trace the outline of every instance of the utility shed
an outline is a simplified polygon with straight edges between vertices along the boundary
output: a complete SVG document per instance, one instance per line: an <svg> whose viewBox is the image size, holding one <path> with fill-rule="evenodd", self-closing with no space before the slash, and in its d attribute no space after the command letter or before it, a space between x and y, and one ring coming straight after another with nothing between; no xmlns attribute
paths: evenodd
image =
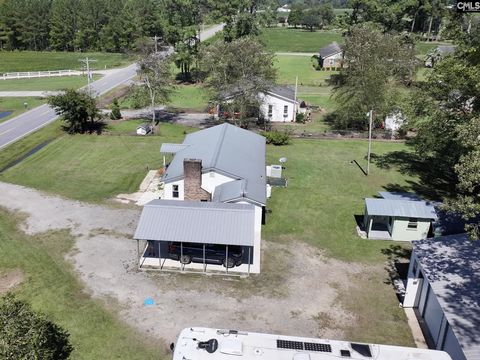
<svg viewBox="0 0 480 360"><path fill-rule="evenodd" d="M436 210L433 203L416 199L413 195L409 195L405 193L389 193L385 192L380 194L385 198L380 199L374 198L369 198L365 199L365 209L363 225L369 239L380 239L387 240L408 241L426 239L432 232L432 224L437 218Z"/></svg>
<svg viewBox="0 0 480 360"><path fill-rule="evenodd" d="M337 42L334 42L324 47L319 50L319 65L323 68L327 69L332 68L337 68L342 67L343 63L343 49L339 46Z"/></svg>
<svg viewBox="0 0 480 360"><path fill-rule="evenodd" d="M409 270L407 288L403 306L414 308L420 323L424 324L423 329L430 347L448 352L454 360L480 360L480 242L470 240L466 234L460 234L419 241L412 242L413 250Z"/></svg>
<svg viewBox="0 0 480 360"><path fill-rule="evenodd" d="M144 206L134 237L138 244L139 268L145 268L174 269L182 271L210 271L259 273L260 269L260 224L255 215L255 206L248 204L237 204L210 202L178 201L171 200L153 200Z"/></svg>

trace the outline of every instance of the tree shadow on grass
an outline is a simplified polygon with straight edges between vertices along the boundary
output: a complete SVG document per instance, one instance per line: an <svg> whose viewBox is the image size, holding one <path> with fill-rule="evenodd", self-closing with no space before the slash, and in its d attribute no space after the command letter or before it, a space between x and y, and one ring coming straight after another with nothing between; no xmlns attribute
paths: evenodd
<svg viewBox="0 0 480 360"><path fill-rule="evenodd" d="M402 174L417 177L419 180L407 180L405 185L390 183L383 187L388 191L409 192L413 192L427 199L438 201L451 196L455 193L455 187L451 185L455 183L455 174L449 169L447 169L443 162L420 156L414 152L406 151L394 151L383 155L372 154L371 157L376 166L382 169L398 169Z"/></svg>

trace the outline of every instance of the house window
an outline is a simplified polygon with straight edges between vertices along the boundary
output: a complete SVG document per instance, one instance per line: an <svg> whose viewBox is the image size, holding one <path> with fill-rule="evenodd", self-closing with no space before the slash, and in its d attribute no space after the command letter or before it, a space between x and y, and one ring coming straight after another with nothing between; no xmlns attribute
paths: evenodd
<svg viewBox="0 0 480 360"><path fill-rule="evenodd" d="M273 105L268 105L268 116L270 119L273 115Z"/></svg>
<svg viewBox="0 0 480 360"><path fill-rule="evenodd" d="M287 117L288 115L288 105L285 105L284 108L284 115L282 116Z"/></svg>
<svg viewBox="0 0 480 360"><path fill-rule="evenodd" d="M172 188L172 197L175 198L179 198L179 185L173 185Z"/></svg>
<svg viewBox="0 0 480 360"><path fill-rule="evenodd" d="M407 227L409 229L417 229L418 225L418 219L414 218L409 218L408 224Z"/></svg>

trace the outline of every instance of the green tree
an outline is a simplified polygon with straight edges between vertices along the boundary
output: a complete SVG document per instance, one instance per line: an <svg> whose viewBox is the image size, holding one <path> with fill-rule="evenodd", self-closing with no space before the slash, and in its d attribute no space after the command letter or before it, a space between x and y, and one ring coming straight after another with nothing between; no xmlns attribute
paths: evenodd
<svg viewBox="0 0 480 360"><path fill-rule="evenodd" d="M118 120L122 118L122 117L119 104L117 98L114 98L112 103L110 117L113 120Z"/></svg>
<svg viewBox="0 0 480 360"><path fill-rule="evenodd" d="M138 88L144 95L149 98L152 109L152 126L155 121L155 108L157 104L166 102L169 100L172 89L171 56L170 57L164 53L159 52L145 55L138 61L138 70L137 72L140 78L141 84Z"/></svg>
<svg viewBox="0 0 480 360"><path fill-rule="evenodd" d="M459 48L454 56L445 59L434 68L433 72L423 87L414 94L415 113L414 124L419 130L414 142L416 151L424 158L425 162L436 164L436 176L441 179L447 189L446 196L446 208L459 213L467 220L474 220L480 213L480 54L480 40L477 36L480 27L472 29L470 34L465 32L459 43ZM467 228L475 239L480 239L480 224L474 223Z"/></svg>
<svg viewBox="0 0 480 360"><path fill-rule="evenodd" d="M50 44L54 50L65 51L73 51L76 49L75 40L78 28L79 2L76 0L53 0L51 10L50 33Z"/></svg>
<svg viewBox="0 0 480 360"><path fill-rule="evenodd" d="M57 360L68 359L73 349L69 341L69 334L57 325L49 320L43 315L35 313L28 304L22 301L15 299L13 295L9 294L0 299L0 357L7 360L28 359Z"/></svg>
<svg viewBox="0 0 480 360"><path fill-rule="evenodd" d="M79 5L78 20L78 30L76 34L75 41L76 47L81 50L90 49L99 50L103 49L100 42L101 36L101 32L108 20L107 5L105 0L81 0Z"/></svg>
<svg viewBox="0 0 480 360"><path fill-rule="evenodd" d="M61 118L64 123L64 130L70 134L81 133L99 133L103 129L104 124L101 120L99 109L97 107L95 99L87 93L70 89L61 94L49 97L48 102L55 110L57 114L61 116Z"/></svg>
<svg viewBox="0 0 480 360"><path fill-rule="evenodd" d="M397 105L387 100L398 98L397 90L398 85L408 80L412 75L415 62L413 44L404 42L402 38L393 36L367 26L355 26L346 38L345 49L345 66L340 73L340 83L334 89L334 96L340 105L336 113L338 125L345 128L352 127L364 129L368 126L368 120L365 114L370 110L384 115Z"/></svg>
<svg viewBox="0 0 480 360"><path fill-rule="evenodd" d="M225 98L229 96L229 101L224 104L230 108L230 113L238 111L241 121L245 121L253 108L258 110L259 100L258 94L266 91L275 83L276 71L274 64L274 55L266 52L265 48L254 38L244 37L231 42L219 41L212 44L202 51L202 68L208 73L205 83L210 92L212 101L218 104L224 102Z"/></svg>
<svg viewBox="0 0 480 360"><path fill-rule="evenodd" d="M302 24L303 14L304 8L298 5L292 7L290 12L288 16L288 25L293 25L295 29L296 28Z"/></svg>

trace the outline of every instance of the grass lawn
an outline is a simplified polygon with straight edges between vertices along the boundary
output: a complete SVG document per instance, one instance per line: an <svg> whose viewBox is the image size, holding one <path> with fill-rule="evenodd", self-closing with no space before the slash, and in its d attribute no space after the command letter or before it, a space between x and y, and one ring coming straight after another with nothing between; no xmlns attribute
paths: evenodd
<svg viewBox="0 0 480 360"><path fill-rule="evenodd" d="M120 321L109 311L102 306L99 301L93 300L85 293L72 268L64 259L64 255L71 250L74 242L72 237L65 231L59 232L50 232L33 236L29 236L17 229L17 217L0 209L0 273L10 270L20 270L25 274L25 279L16 292L19 297L32 304L33 308L47 314L49 318L60 325L70 333L70 340L75 350L71 355L71 359L158 359L162 356L160 346L152 340L147 341L143 336Z"/></svg>
<svg viewBox="0 0 480 360"><path fill-rule="evenodd" d="M263 28L259 39L264 43L269 51L276 52L312 52L316 53L320 48L325 46L334 41L340 43L344 40L339 32L319 31L311 32L303 29L283 28Z"/></svg>
<svg viewBox="0 0 480 360"><path fill-rule="evenodd" d="M197 85L178 85L174 91L171 97L171 101L167 105L171 108L187 111L205 112L208 105L208 98L206 90L201 87Z"/></svg>
<svg viewBox="0 0 480 360"><path fill-rule="evenodd" d="M438 46L441 45L452 45L451 43L443 42L416 42L415 47L416 55L421 55L423 56L427 54L432 50Z"/></svg>
<svg viewBox="0 0 480 360"><path fill-rule="evenodd" d="M298 74L298 84L302 86L327 86L326 81L331 75L337 73L334 71L325 71L315 70L313 66L313 61L311 57L290 55L277 55L276 60L276 64L278 71L278 83L283 84L295 84L296 77Z"/></svg>
<svg viewBox="0 0 480 360"><path fill-rule="evenodd" d="M75 199L97 202L110 198L119 193L126 193L136 191L148 168L152 169L160 167L162 160L158 150L162 141L172 142L183 141L184 133L188 128L170 124L161 124L160 129L160 135L143 137L129 136L64 135L55 130L55 125L37 132L37 140L30 142L30 148L54 136L58 136L52 143L14 167L0 174L0 181L12 182L58 194ZM22 154L23 142L28 141L30 136L12 145L22 148L15 154ZM9 155L8 159L16 159ZM5 161L0 158L0 164ZM5 151L10 151L9 146Z"/></svg>
<svg viewBox="0 0 480 360"><path fill-rule="evenodd" d="M125 54L107 53L84 53L62 52L44 52L22 51L9 52L5 51L0 51L0 73L11 72L36 71L61 70L81 70L84 64L79 60L88 57L97 61L92 63L92 69L101 69L119 67L125 66L134 61L133 57Z"/></svg>
<svg viewBox="0 0 480 360"><path fill-rule="evenodd" d="M77 89L87 85L87 76L66 76L64 77L58 77L38 78L26 79L4 80L0 80L0 91L51 91L67 89ZM95 75L94 80L101 78Z"/></svg>
<svg viewBox="0 0 480 360"><path fill-rule="evenodd" d="M0 98L0 113L5 112L12 112L11 114L5 117L0 118L0 123L21 114L22 113L40 105L44 103L45 99L29 97L15 98L17 97L6 97L4 98ZM27 108L26 109L24 103L28 103Z"/></svg>

